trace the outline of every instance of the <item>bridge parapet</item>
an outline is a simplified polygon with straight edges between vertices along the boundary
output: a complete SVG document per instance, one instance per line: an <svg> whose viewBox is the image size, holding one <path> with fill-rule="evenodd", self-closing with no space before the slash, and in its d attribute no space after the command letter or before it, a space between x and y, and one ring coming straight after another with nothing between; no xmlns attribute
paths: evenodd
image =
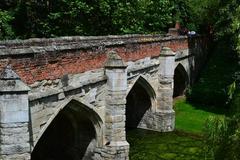
<svg viewBox="0 0 240 160"><path fill-rule="evenodd" d="M105 53L111 50L116 50L119 54L126 62L130 61L134 61L148 57L157 57L162 46L167 46L176 51L188 48L188 39L186 36L172 37L165 37L161 35L127 35L123 36L113 36L91 37L67 37L47 39L36 39L22 40L4 41L0 42L0 70L8 64L11 64L14 70L18 73L25 83L32 84L38 81L59 79L66 74L73 74L82 73L94 69L103 68L105 62L107 57Z"/></svg>

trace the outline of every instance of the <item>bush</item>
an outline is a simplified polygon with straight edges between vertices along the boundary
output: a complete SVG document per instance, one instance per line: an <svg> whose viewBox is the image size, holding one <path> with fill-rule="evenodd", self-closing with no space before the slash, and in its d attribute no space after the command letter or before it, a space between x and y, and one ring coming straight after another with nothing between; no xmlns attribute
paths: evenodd
<svg viewBox="0 0 240 160"><path fill-rule="evenodd" d="M214 50L212 56L203 70L200 75L201 78L194 84L187 94L187 100L193 103L196 103L210 106L214 106L218 108L221 107L225 107L227 106L232 95L231 93L234 88L233 86L235 79L234 77L235 73L239 68L235 55L234 55L232 50L225 45L225 41L221 41L223 42L217 42L216 45L217 46Z"/></svg>
<svg viewBox="0 0 240 160"><path fill-rule="evenodd" d="M8 13L10 12L4 11L0 9L0 39L9 39L13 37L14 35L13 31L12 30L11 22L13 19L13 17Z"/></svg>
<svg viewBox="0 0 240 160"><path fill-rule="evenodd" d="M239 160L240 158L240 151L239 153L240 147L240 114L236 114L238 115L235 115L230 118L221 119L214 117L216 118L211 118L206 122L205 129L205 133L204 135L206 147L205 150L207 154L211 154L214 159L219 160Z"/></svg>
<svg viewBox="0 0 240 160"><path fill-rule="evenodd" d="M239 160L240 158L240 122L240 88L236 87L233 97L230 103L231 109L231 113L230 117L227 117L223 119L216 117L212 117L207 120L205 126L205 133L204 131L205 142L207 147L205 148L206 152L211 154L214 159L219 160Z"/></svg>

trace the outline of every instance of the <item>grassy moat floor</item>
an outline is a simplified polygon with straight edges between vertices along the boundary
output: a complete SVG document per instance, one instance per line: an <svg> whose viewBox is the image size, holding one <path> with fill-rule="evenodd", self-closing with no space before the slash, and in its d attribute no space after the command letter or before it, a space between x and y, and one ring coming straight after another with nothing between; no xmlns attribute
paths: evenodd
<svg viewBox="0 0 240 160"><path fill-rule="evenodd" d="M194 105L188 104L184 98L179 98L181 99L176 100L174 108L176 112L176 130L173 132L165 133L161 133L157 132L138 129L128 131L127 135L127 139L130 144L130 160L210 160L206 154L205 156L204 148L205 148L202 136L202 131L204 127L205 120L210 116L223 116L222 114L218 114L200 109L197 109Z"/></svg>
<svg viewBox="0 0 240 160"><path fill-rule="evenodd" d="M205 156L203 150L203 144L201 138L197 137L193 137L190 135L185 134L177 132L165 133L161 133L150 131L138 129L134 130L133 130L128 133L128 141L130 144L130 160L204 160Z"/></svg>

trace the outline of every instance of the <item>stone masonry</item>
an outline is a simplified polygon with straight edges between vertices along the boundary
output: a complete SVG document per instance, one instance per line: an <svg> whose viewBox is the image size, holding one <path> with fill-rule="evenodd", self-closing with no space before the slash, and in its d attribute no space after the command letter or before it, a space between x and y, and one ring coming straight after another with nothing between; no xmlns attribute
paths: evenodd
<svg viewBox="0 0 240 160"><path fill-rule="evenodd" d="M0 94L0 137L1 141L0 150L0 159L14 160L15 159L30 159L30 145L29 140L30 142L29 125L29 116L28 95L28 91L31 89L27 85L23 83L17 74L12 70L10 66L7 66L0 76L0 87L1 85Z"/></svg>
<svg viewBox="0 0 240 160"><path fill-rule="evenodd" d="M127 124L134 124L136 128L140 128L164 132L173 131L175 126L175 113L172 107L173 103L174 73L176 67L179 66L187 76L187 80L190 84L194 82L200 69L203 65L207 54L207 40L203 37L170 36L156 35L126 35L122 36L76 37L67 37L47 39L37 39L6 41L0 41L0 160L39 160L56 159L44 150L43 144L50 143L45 146L54 146L53 150L61 150L66 145L59 145L53 144L63 142L69 146L60 152L60 157L73 157L67 159L85 159L102 160L127 160L130 146L126 140ZM53 137L51 141L46 141L48 134ZM70 128L65 130L60 127L64 125ZM66 139L61 139L61 135L65 135ZM51 133L60 133L55 135Z"/></svg>

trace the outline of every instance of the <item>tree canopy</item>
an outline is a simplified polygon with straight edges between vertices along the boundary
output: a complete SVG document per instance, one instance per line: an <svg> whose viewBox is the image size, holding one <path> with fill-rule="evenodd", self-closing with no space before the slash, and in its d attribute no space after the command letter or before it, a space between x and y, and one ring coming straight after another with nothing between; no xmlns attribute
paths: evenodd
<svg viewBox="0 0 240 160"><path fill-rule="evenodd" d="M0 39L14 39L18 38L22 39L34 37L54 37L61 36L84 35L99 35L122 34L131 34L166 33L169 27L173 27L177 20L184 26L190 30L194 30L200 33L208 34L216 39L227 37L236 51L240 52L240 5L240 1L236 0L230 0L228 1L220 0L139 0L67 0L2 0L0 6Z"/></svg>
<svg viewBox="0 0 240 160"><path fill-rule="evenodd" d="M173 22L172 16L173 8L172 3L168 0L160 0L156 1L152 0L137 0L139 1L131 0L70 0L21 0L15 1L3 0L0 5L0 24L1 30L0 39L18 38L41 37L54 37L59 36L82 35L102 35L117 34L140 33L163 33Z"/></svg>

